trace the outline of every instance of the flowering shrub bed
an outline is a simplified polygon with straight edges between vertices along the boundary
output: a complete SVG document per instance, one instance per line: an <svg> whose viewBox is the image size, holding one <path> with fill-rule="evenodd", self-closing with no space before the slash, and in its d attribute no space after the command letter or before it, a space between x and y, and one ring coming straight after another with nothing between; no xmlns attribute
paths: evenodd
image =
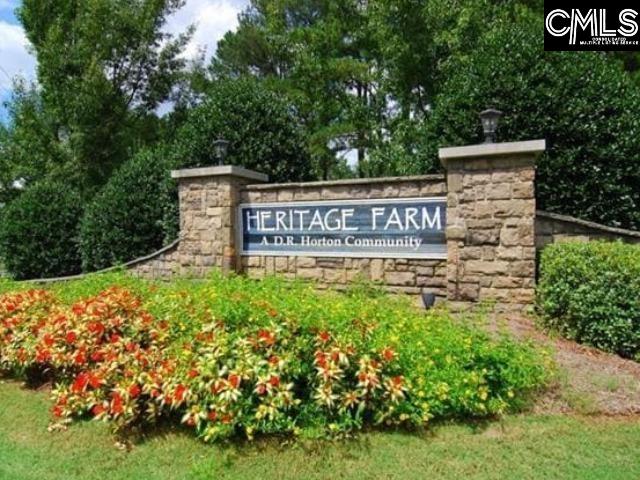
<svg viewBox="0 0 640 480"><path fill-rule="evenodd" d="M94 417L111 419L123 425L137 420L143 413L151 417L156 413L150 400L142 397L142 386L149 387L155 375L162 374L171 366L165 357L167 334L166 324L156 321L140 307L140 301L126 290L112 288L95 297L74 303L70 308L60 305L52 294L44 291L32 290L22 293L4 295L0 300L0 367L15 372L37 371L55 379L57 385L53 392L55 402L52 413L57 417L69 417L90 412Z"/></svg>
<svg viewBox="0 0 640 480"><path fill-rule="evenodd" d="M154 285L119 276L106 279L125 286L105 288L105 277L59 287L51 291L29 290L0 295L0 370L15 376L43 376L54 381L52 413L59 423L86 416L111 422L117 427L152 424L162 415L192 426L205 441L226 438L241 433L250 438L257 434L302 433L317 434L349 432L370 425L423 426L432 418L498 415L517 405L549 378L550 357L538 349L506 339L492 340L475 328L455 323L446 313L423 313L402 300L358 290L345 294L314 292L310 287L269 279L257 283L246 279L216 277L204 283L179 282L169 285Z"/></svg>

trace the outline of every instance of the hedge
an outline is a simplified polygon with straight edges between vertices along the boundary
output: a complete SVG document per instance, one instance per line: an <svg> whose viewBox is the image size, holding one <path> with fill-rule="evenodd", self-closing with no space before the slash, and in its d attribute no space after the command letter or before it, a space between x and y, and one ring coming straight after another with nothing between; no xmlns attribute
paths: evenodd
<svg viewBox="0 0 640 480"><path fill-rule="evenodd" d="M549 245L542 253L538 291L538 305L546 325L561 332L565 337L629 358L640 360L640 246L620 243L593 242L589 243L565 243Z"/></svg>
<svg viewBox="0 0 640 480"><path fill-rule="evenodd" d="M170 172L173 166L163 147L151 150L142 150L117 170L107 183L87 207L80 226L80 247L82 258L82 266L85 271L93 271L123 263L153 252L177 237L177 186L170 176Z"/></svg>
<svg viewBox="0 0 640 480"><path fill-rule="evenodd" d="M43 181L30 186L15 199L8 203L2 210L2 216L0 224L0 252L7 270L15 280L64 276L80 273L81 267L78 245L78 225L82 212L82 202L79 193L63 183Z"/></svg>
<svg viewBox="0 0 640 480"><path fill-rule="evenodd" d="M190 112L185 123L178 131L173 149L176 157L185 168L218 164L211 142L219 138L230 141L226 164L238 165L267 174L272 182L281 182L305 180L311 178L310 158L307 148L307 138L295 106L283 95L271 90L263 84L254 79L218 80L207 93L204 101Z"/></svg>
<svg viewBox="0 0 640 480"><path fill-rule="evenodd" d="M54 380L53 411L55 423L88 416L111 423L120 428L150 425L161 419L184 423L206 441L232 437L277 434L318 436L344 434L369 426L421 427L438 418L492 417L520 406L549 379L550 356L532 345L503 338L492 338L469 323L458 323L443 312L418 310L409 300L383 295L360 288L346 294L319 292L310 285L270 278L260 281L234 276L216 276L204 282L150 283L127 276L100 275L54 287L50 290L12 290L0 296L0 370L15 377Z"/></svg>

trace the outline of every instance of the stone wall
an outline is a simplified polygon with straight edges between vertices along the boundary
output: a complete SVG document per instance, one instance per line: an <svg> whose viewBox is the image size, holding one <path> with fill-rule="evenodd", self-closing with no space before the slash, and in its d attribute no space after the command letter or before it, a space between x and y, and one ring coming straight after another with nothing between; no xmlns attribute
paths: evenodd
<svg viewBox="0 0 640 480"><path fill-rule="evenodd" d="M180 241L176 240L170 244L150 254L130 261L121 265L115 266L101 270L94 273L106 273L116 271L124 268L133 274L144 278L153 279L167 279L179 273L178 266L178 253ZM84 278L86 274L78 274L78 275L30 280L29 281L43 284L77 280Z"/></svg>
<svg viewBox="0 0 640 480"><path fill-rule="evenodd" d="M226 271L236 271L238 262L235 247L236 216L235 210L240 200L240 191L243 186L251 182L268 180L266 175L233 166L219 166L175 171L171 174L178 182L180 213L180 236L173 249L159 252L148 260L128 267L136 274L149 278L164 278L174 275L200 278L206 276L212 269L217 268Z"/></svg>
<svg viewBox="0 0 640 480"><path fill-rule="evenodd" d="M256 257L242 257L239 269L256 278L275 273L290 278L321 280L321 286L334 285L345 285L359 277L390 285L390 290L417 293L422 289L435 292L440 298L447 295L447 279L446 262L442 260L365 259L357 258ZM563 215L537 210L535 217L535 243L537 251L552 243L570 241L618 240L630 243L640 243L640 232L611 227ZM241 188L240 201L245 202L250 198L260 203L278 201L284 198L317 199L318 189L326 189L322 194L330 197L346 187L358 190L363 180L324 182L283 187L276 185L251 185ZM188 266L188 258L179 247L181 242L177 240L160 250L122 265L135 274L145 278L162 279L181 274L198 276L199 271ZM468 256L480 261L483 255L503 257L507 247L502 246L495 254L491 252L500 236L495 219L491 218L485 208L481 208L478 214L484 218L470 220L468 224L472 229L482 227L469 234L469 246L465 242L463 260ZM398 197L396 188L411 186L411 191L417 196L420 192L415 186L415 182L423 182L428 195L438 196L447 194L443 176L429 176L418 178L377 179L367 184L378 182L375 193L367 193L381 199L386 187L387 194ZM462 202L473 201L485 202L493 200L495 196L501 197L499 188L495 189L487 187L503 175L498 173L486 173L479 178L485 188L477 188L473 194L464 195ZM472 298L476 287L474 282L462 282L461 289L456 290L452 281L453 294L461 300ZM515 189L517 197L531 187L527 185ZM483 267L483 274L489 270L488 265L472 264L473 268ZM494 282L497 289L503 284L504 280ZM185 189L184 195L189 196L191 189ZM499 218L503 215L499 210L495 215ZM504 266L487 260L497 267ZM455 227L449 233L455 234Z"/></svg>
<svg viewBox="0 0 640 480"><path fill-rule="evenodd" d="M287 278L298 278L318 281L321 287L332 286L340 288L359 278L384 284L389 291L415 294L425 291L432 292L441 297L446 297L446 260L362 258L341 258L269 256L242 256L240 260L239 270L254 278L260 278L269 274L277 273ZM241 203L263 203L297 201L401 198L446 196L445 176L440 175L425 176L346 180L338 181L256 185L248 185L241 189Z"/></svg>
<svg viewBox="0 0 640 480"><path fill-rule="evenodd" d="M619 240L630 243L640 243L640 231L635 231L611 227L563 215L548 212L538 211L536 214L536 246L539 250L548 244L565 241Z"/></svg>
<svg viewBox="0 0 640 480"><path fill-rule="evenodd" d="M176 240L171 244L152 254L132 261L122 266L128 269L133 274L143 278L154 279L167 279L180 273L179 265L179 252L180 240Z"/></svg>
<svg viewBox="0 0 640 480"><path fill-rule="evenodd" d="M545 141L532 141L447 148L440 150L440 158L447 171L448 192L447 215L447 246L448 254L447 277L447 298L453 302L476 302L482 300L494 300L505 310L519 310L533 302L535 291L535 262L536 256L534 232L535 212L535 159L545 148Z"/></svg>

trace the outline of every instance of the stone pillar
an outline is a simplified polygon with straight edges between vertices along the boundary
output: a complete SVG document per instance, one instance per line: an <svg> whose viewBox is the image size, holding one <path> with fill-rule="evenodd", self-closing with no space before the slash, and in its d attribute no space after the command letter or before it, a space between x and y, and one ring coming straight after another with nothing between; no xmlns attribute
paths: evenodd
<svg viewBox="0 0 640 480"><path fill-rule="evenodd" d="M246 184L264 182L268 180L267 175L235 166L217 166L171 171L172 178L178 179L179 191L180 221L180 241L178 253L179 270L183 273L188 273L198 277L204 276L213 268L219 268L225 271L236 271L238 266L236 247L236 208L240 202L240 190Z"/></svg>
<svg viewBox="0 0 640 480"><path fill-rule="evenodd" d="M536 159L545 149L545 140L506 143L496 143L439 149L439 158L447 171L447 246L448 250L447 271L447 296L451 302L472 302L491 300L496 301L499 310L517 311L533 303L535 288L535 216L536 208L534 184Z"/></svg>

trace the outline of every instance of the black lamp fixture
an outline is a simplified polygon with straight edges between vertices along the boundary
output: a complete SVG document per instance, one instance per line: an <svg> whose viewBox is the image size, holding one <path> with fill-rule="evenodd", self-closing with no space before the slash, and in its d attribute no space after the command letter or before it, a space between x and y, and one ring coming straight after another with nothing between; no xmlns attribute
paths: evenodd
<svg viewBox="0 0 640 480"><path fill-rule="evenodd" d="M484 143L494 143L496 139L496 132L499 120L503 113L501 111L494 109L488 109L483 111L479 114L481 121L483 130L485 137Z"/></svg>
<svg viewBox="0 0 640 480"><path fill-rule="evenodd" d="M425 292L423 291L421 295L424 308L428 310L434 306L436 301L436 297L435 293L429 292Z"/></svg>
<svg viewBox="0 0 640 480"><path fill-rule="evenodd" d="M218 165L224 165L224 162L228 153L229 141L222 139L218 139L213 142L214 155L218 162Z"/></svg>

